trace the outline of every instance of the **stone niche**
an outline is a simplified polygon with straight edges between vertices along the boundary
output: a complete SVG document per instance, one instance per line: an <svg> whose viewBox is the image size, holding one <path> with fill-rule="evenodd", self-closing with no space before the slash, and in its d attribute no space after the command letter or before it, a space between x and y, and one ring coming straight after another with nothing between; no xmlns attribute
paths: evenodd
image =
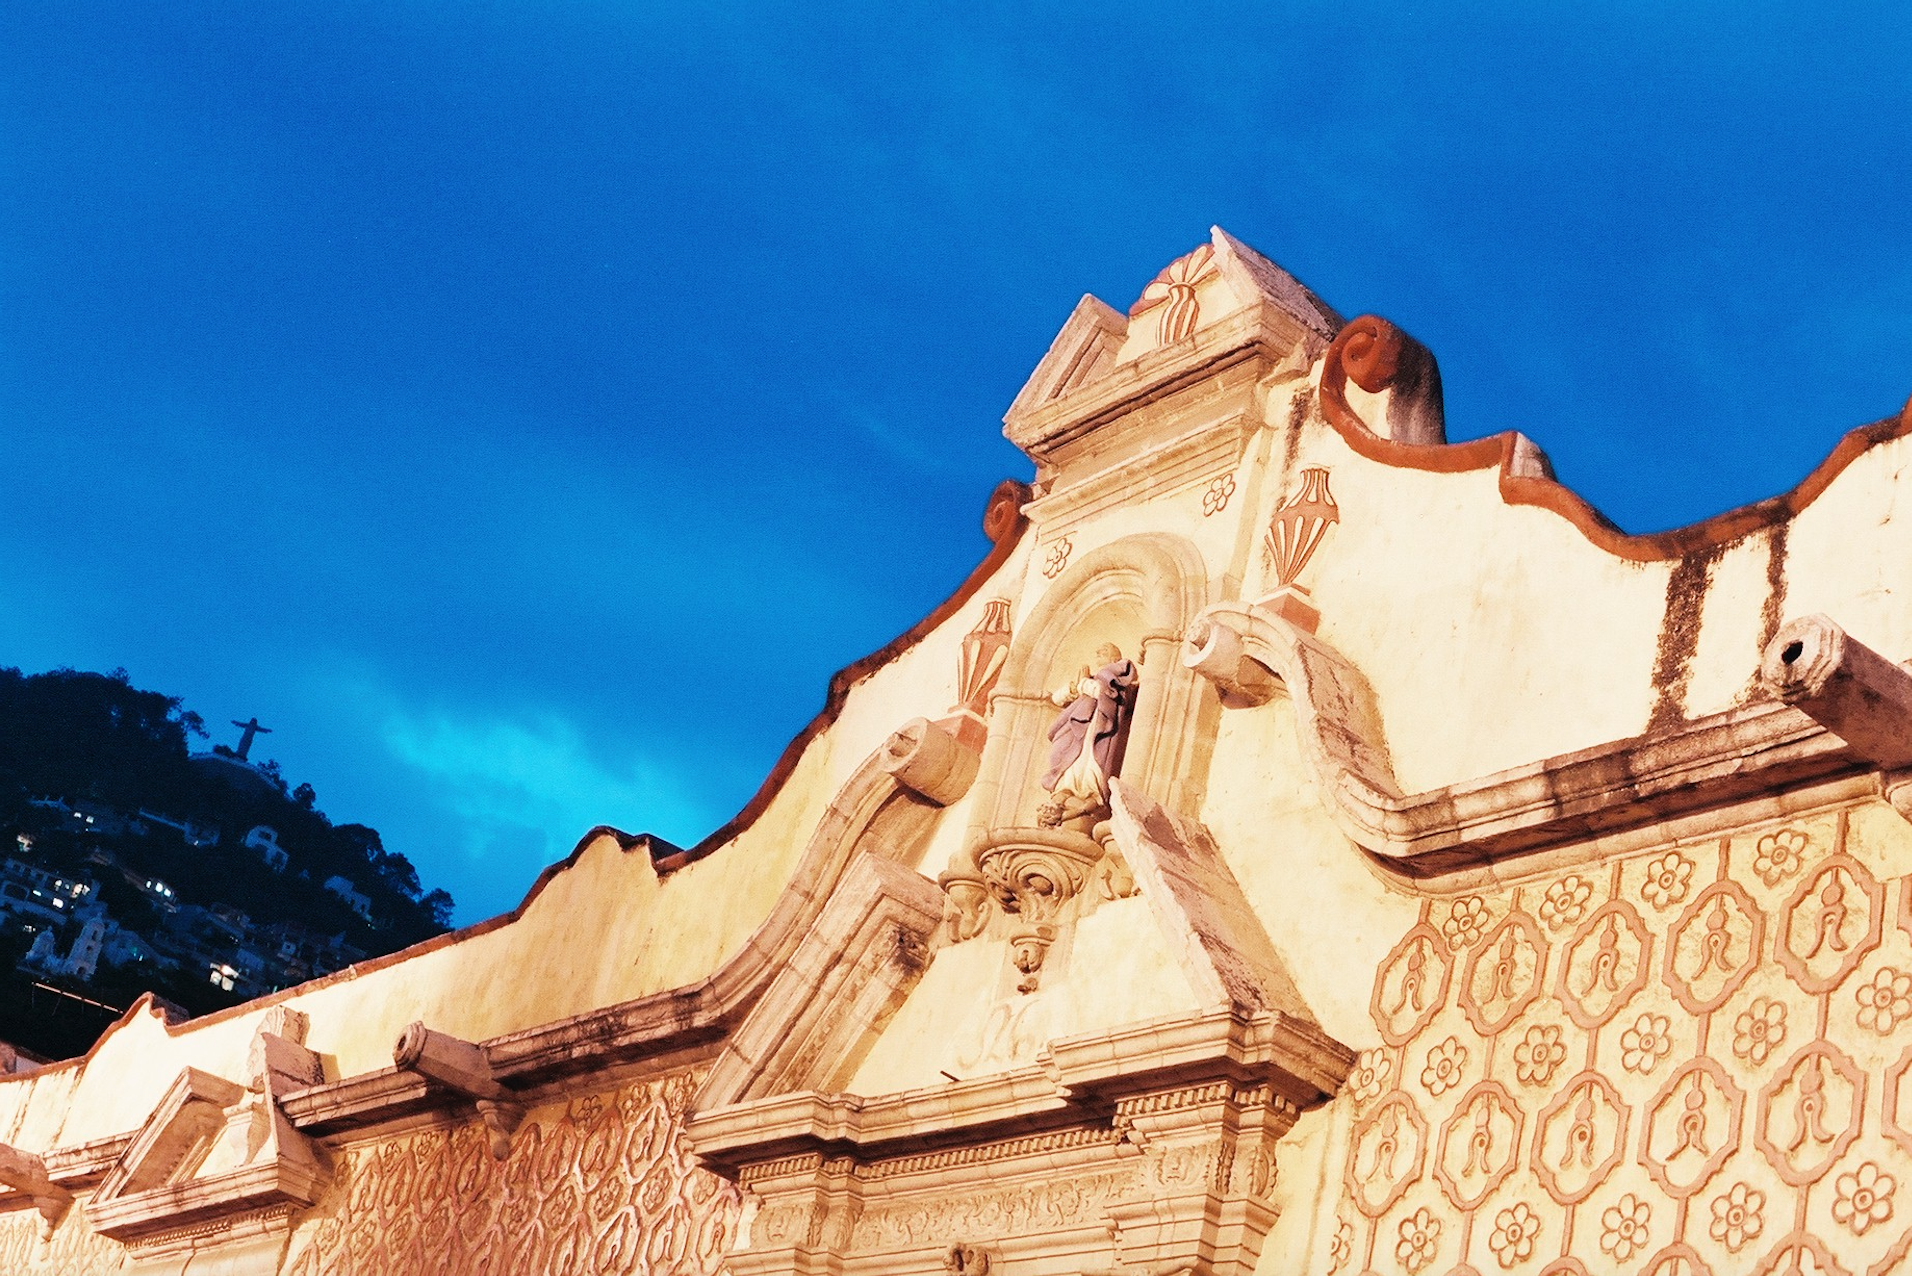
<svg viewBox="0 0 1912 1276"><path fill-rule="evenodd" d="M969 839L973 845L997 830L1032 828L1045 795L1039 784L1050 746L1046 734L1058 710L1050 694L1073 680L1103 643L1113 643L1137 668L1141 684L1119 774L1126 783L1180 810L1198 809L1205 771L1198 740L1212 732L1218 707L1178 656L1183 633L1208 600L1207 570L1196 548L1180 536L1147 534L1125 538L1083 554L1048 588L1017 631L990 707L990 738L975 783Z"/></svg>

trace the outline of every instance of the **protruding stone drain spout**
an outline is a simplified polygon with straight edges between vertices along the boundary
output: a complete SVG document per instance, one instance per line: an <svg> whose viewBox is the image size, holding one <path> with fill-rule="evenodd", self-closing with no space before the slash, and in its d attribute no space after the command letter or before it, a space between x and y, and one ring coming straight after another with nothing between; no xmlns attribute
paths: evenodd
<svg viewBox="0 0 1912 1276"><path fill-rule="evenodd" d="M398 1068L412 1072L473 1101L489 1133L493 1158L503 1161L509 1155L511 1135L523 1119L524 1111L515 1094L496 1080L488 1056L483 1047L428 1028L421 1022L412 1022L403 1032L394 1047L394 1063Z"/></svg>
<svg viewBox="0 0 1912 1276"><path fill-rule="evenodd" d="M1759 675L1762 686L1776 698L1797 708L1843 740L1856 756L1888 773L1912 766L1912 673L1866 646L1822 614L1796 618L1782 626L1763 652Z"/></svg>

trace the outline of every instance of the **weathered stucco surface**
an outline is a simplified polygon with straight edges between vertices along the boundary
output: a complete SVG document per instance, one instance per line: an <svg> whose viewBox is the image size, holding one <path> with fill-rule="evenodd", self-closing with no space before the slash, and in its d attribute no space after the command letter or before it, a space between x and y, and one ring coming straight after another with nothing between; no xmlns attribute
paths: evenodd
<svg viewBox="0 0 1912 1276"><path fill-rule="evenodd" d="M1268 1273L1891 1272L1912 1253L1912 1093L1912 844L1901 712L1912 703L1911 521L1904 422L1868 426L1794 494L1659 538L1621 536L1555 483L1524 438L1445 445L1433 357L1383 320L1343 321L1280 269L1220 231L1149 284L1128 315L1084 298L1005 419L1037 474L991 499L989 556L946 606L832 683L824 710L733 824L689 850L597 829L508 916L230 1013L180 1025L141 1005L86 1057L0 1082L0 1145L23 1158L0 1202L0 1271L31 1273L733 1272ZM1050 821L1041 784L1056 700L1110 642L1140 671L1122 764L1101 811ZM1816 613L1871 663L1778 699L1769 669L1783 624Z"/></svg>

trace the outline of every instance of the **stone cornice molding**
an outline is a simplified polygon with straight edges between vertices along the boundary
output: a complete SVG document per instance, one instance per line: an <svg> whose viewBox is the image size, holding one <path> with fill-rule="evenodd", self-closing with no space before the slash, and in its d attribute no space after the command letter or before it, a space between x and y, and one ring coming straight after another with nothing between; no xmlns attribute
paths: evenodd
<svg viewBox="0 0 1912 1276"><path fill-rule="evenodd" d="M1296 1112L1334 1095L1352 1062L1353 1053L1311 1024L1274 1014L1253 1015L1233 1009L1145 1021L1052 1042L1032 1065L934 1087L878 1096L803 1091L697 1110L686 1123L686 1133L701 1161L734 1177L749 1167L813 1150L848 1156L862 1162L961 1143L1010 1138L1031 1131L1089 1122L1106 1126L1113 1104L1128 1097L1214 1081L1267 1086Z"/></svg>
<svg viewBox="0 0 1912 1276"><path fill-rule="evenodd" d="M531 1102L567 1091L577 1077L680 1052L712 1053L771 985L822 912L861 847L891 861L910 855L933 827L937 809L902 787L887 768L888 748L879 748L861 763L825 810L789 883L751 938L711 975L695 983L480 1042L494 1079ZM296 1127L315 1136L336 1137L423 1117L471 1101L408 1069L389 1067L287 1093L281 1105Z"/></svg>
<svg viewBox="0 0 1912 1276"><path fill-rule="evenodd" d="M1678 818L1782 789L1880 770L1880 764L1861 755L1804 710L1766 700L1641 736L1614 741L1425 792L1404 795L1394 779L1375 696L1358 670L1332 647L1260 605L1235 600L1209 607L1189 631L1183 662L1215 685L1226 708L1246 708L1266 703L1285 689L1294 702L1299 743L1328 811L1349 840L1397 871L1422 878Z"/></svg>

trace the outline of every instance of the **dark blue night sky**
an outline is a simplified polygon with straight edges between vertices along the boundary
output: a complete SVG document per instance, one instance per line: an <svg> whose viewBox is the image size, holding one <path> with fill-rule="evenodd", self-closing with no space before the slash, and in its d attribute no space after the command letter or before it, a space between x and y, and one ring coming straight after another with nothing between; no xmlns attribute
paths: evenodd
<svg viewBox="0 0 1912 1276"><path fill-rule="evenodd" d="M1477 5L1354 12L1326 6L895 6L555 4L104 4L0 5L0 421L9 450L0 521L0 665L125 669L218 721L255 714L276 730L264 747L337 818L372 822L473 920L514 905L538 869L599 821L691 843L734 811L822 698L827 673L890 639L954 586L986 548L977 524L989 488L1029 467L999 436L999 416L1084 290L1121 307L1216 221L1293 271L1345 314L1385 313L1441 357L1453 438L1521 428L1547 447L1564 478L1630 531L1672 526L1790 487L1851 427L1898 410L1912 381L1912 9L1720 5Z"/></svg>

